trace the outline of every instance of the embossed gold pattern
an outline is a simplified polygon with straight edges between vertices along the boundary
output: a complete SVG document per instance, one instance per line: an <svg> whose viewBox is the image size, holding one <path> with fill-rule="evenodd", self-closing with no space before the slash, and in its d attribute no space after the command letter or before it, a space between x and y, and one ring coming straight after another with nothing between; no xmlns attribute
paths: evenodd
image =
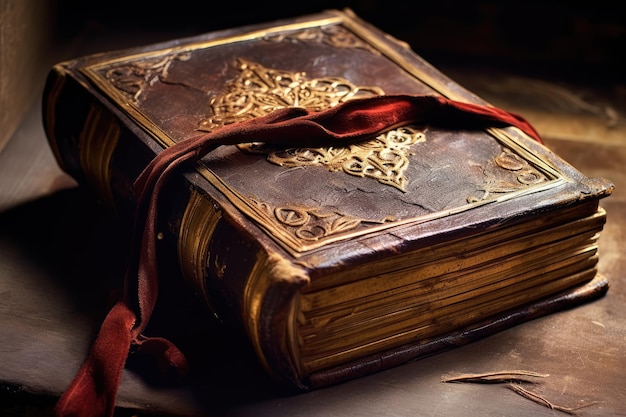
<svg viewBox="0 0 626 417"><path fill-rule="evenodd" d="M502 152L493 159L493 163L488 165L483 172L486 178L481 196L471 196L466 200L470 203L478 202L487 198L492 194L497 193L509 193L526 187L531 185L535 185L548 180L548 178L538 170L533 167L525 160L507 148L503 148ZM494 170L505 170L511 172L509 176L503 175L500 171L497 175Z"/></svg>
<svg viewBox="0 0 626 417"><path fill-rule="evenodd" d="M279 223L285 228L291 231L294 236L303 241L314 242L327 237L356 228L362 223L361 219L345 215L335 211L324 211L320 209L291 206L285 206L272 208L267 204L259 201L253 197L248 198L259 209Z"/></svg>
<svg viewBox="0 0 626 417"><path fill-rule="evenodd" d="M383 184L392 186L404 192L406 182L405 173L409 164L410 147L414 144L425 141L425 135L411 126L407 126L387 132L370 141L343 147L307 148L273 149L260 144L253 144L241 145L240 148L248 152L261 153L266 153L269 161L281 166L289 167L312 166L323 166L332 171L342 171L351 175L370 178L374 179Z"/></svg>
<svg viewBox="0 0 626 417"><path fill-rule="evenodd" d="M238 77L226 86L224 93L211 99L211 105L214 115L202 121L200 129L209 131L225 125L264 115L279 108L300 106L315 111L320 111L356 97L384 94L381 88L356 86L346 79L335 77L328 77L309 80L304 72L291 72L265 68L259 64L240 59L238 66L240 73ZM331 171L342 171L351 175L372 178L382 183L403 190L406 180L404 175L409 163L410 145L426 140L422 133L409 126L388 132L370 141L347 147L273 149L253 144L240 145L240 149L250 152L266 153L269 162L288 167L319 165L325 166Z"/></svg>
<svg viewBox="0 0 626 417"><path fill-rule="evenodd" d="M374 54L379 55L379 51L375 49L370 45L364 42L353 33L340 26L334 25L327 25L317 28L304 30L293 32L281 33L270 36L266 36L265 39L274 42L291 41L318 42L325 43L336 48L357 48L364 49Z"/></svg>
<svg viewBox="0 0 626 417"><path fill-rule="evenodd" d="M357 86L344 78L330 77L308 79L305 72L293 72L268 68L256 63L239 58L237 66L240 72L237 78L225 86L222 93L212 98L210 105L213 111L213 115L201 121L199 130L210 131L225 125L240 122L255 117L262 116L280 108L291 107L303 107L313 111L318 111L326 109L353 98L384 94L383 90L374 86Z"/></svg>

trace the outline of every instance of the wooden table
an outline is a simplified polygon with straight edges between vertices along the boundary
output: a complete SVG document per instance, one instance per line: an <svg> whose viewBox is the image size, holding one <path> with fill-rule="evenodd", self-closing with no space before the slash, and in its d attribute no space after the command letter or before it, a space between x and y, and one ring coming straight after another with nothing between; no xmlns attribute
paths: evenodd
<svg viewBox="0 0 626 417"><path fill-rule="evenodd" d="M466 346L341 385L297 395L276 392L245 349L235 346L216 329L211 344L216 351L207 351L207 371L203 383L183 389L153 388L131 372L125 371L118 399L119 415L141 414L271 416L510 416L557 416L563 413L518 394L506 384L442 383L442 377L452 374L524 370L546 374L536 385L524 387L556 406L575 408L586 405L575 413L581 416L626 416L626 388L623 381L626 368L626 259L623 255L626 225L626 118L619 114L621 104L605 100L609 97L601 91L592 99L582 95L586 87L562 86L558 83L504 74L497 75L451 67L443 70L494 104L525 115L542 134L548 146L589 176L609 178L617 186L613 196L601 201L609 218L600 240L600 272L611 282L608 294L597 301L514 327ZM0 155L0 387L0 415L49 415L55 399L71 381L102 318L107 282L119 275L121 267L119 245L110 245L118 233L101 209L58 168L44 138L38 102Z"/></svg>

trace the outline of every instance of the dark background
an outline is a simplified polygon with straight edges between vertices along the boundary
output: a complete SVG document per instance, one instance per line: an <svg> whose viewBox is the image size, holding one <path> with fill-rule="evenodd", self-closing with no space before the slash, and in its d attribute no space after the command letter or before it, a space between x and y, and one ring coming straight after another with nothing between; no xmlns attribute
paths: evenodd
<svg viewBox="0 0 626 417"><path fill-rule="evenodd" d="M376 0L334 1L249 2L233 1L220 2L185 0L158 2L119 0L92 2L77 0L56 0L56 34L58 42L65 43L83 38L91 39L90 48L97 49L97 39L124 34L120 44L134 45L144 41L165 40L173 36L192 35L215 30L297 16L332 8L350 8L360 17L399 39L408 42L416 52L436 65L445 63L471 65L522 73L526 75L560 77L565 80L601 83L623 83L626 67L622 57L626 49L626 14L620 10L617 3L606 1L576 2L547 0L538 2L460 1L445 0L423 1Z"/></svg>

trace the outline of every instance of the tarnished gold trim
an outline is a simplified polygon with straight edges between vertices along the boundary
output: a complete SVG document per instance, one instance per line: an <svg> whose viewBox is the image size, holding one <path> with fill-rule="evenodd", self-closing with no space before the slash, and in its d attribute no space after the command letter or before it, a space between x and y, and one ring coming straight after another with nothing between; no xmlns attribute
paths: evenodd
<svg viewBox="0 0 626 417"><path fill-rule="evenodd" d="M78 139L79 158L85 177L99 193L106 203L113 207L114 201L111 185L111 178L110 163L121 134L121 129L115 116L97 103L93 103L90 108L84 124Z"/></svg>
<svg viewBox="0 0 626 417"><path fill-rule="evenodd" d="M206 272L211 240L216 227L222 216L221 210L208 199L197 191L192 190L180 224L178 240L178 252L179 262L185 278L189 283L211 307L213 304L206 286ZM222 278L220 273L225 266L216 265L217 278Z"/></svg>
<svg viewBox="0 0 626 417"><path fill-rule="evenodd" d="M263 302L266 298L266 293L272 286L276 286L280 281L299 287L305 285L310 282L310 278L305 270L276 253L261 252L257 254L257 259L246 283L243 294L242 301L243 308L242 317L247 333L250 337L254 348L260 358L263 365L268 371L273 372L267 360L260 337L261 333L259 329L262 313ZM287 333L279 337L292 338L296 335L294 322L290 322L285 324ZM295 349L298 345L295 340L276 341L276 346L285 346L289 349ZM299 356L292 351L288 352L293 355L291 359L296 367L300 367L300 362L293 359ZM289 302L293 303L288 307L292 311L296 311L295 307L296 297L292 297ZM294 314L286 314L284 319L289 320L293 319ZM286 285L278 285L283 289Z"/></svg>

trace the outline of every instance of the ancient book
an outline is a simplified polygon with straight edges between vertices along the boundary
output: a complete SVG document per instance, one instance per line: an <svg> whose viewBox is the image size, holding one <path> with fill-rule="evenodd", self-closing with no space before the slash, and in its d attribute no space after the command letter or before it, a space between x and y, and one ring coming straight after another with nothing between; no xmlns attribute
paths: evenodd
<svg viewBox="0 0 626 417"><path fill-rule="evenodd" d="M522 322L602 296L609 283L597 273L598 239L607 217L598 202L614 189L609 180L588 178L546 147L523 119L493 107L440 72L404 44L345 10L329 10L318 14L216 32L133 49L86 56L58 64L51 70L44 94L43 113L46 134L61 167L115 209L136 220L138 248L139 290L131 298L141 305L134 314L145 321L157 299L155 285L159 267L153 251L157 244L176 252L183 280L216 316L244 332L266 371L278 380L305 390L341 382L463 344ZM145 327L131 323L132 339Z"/></svg>

